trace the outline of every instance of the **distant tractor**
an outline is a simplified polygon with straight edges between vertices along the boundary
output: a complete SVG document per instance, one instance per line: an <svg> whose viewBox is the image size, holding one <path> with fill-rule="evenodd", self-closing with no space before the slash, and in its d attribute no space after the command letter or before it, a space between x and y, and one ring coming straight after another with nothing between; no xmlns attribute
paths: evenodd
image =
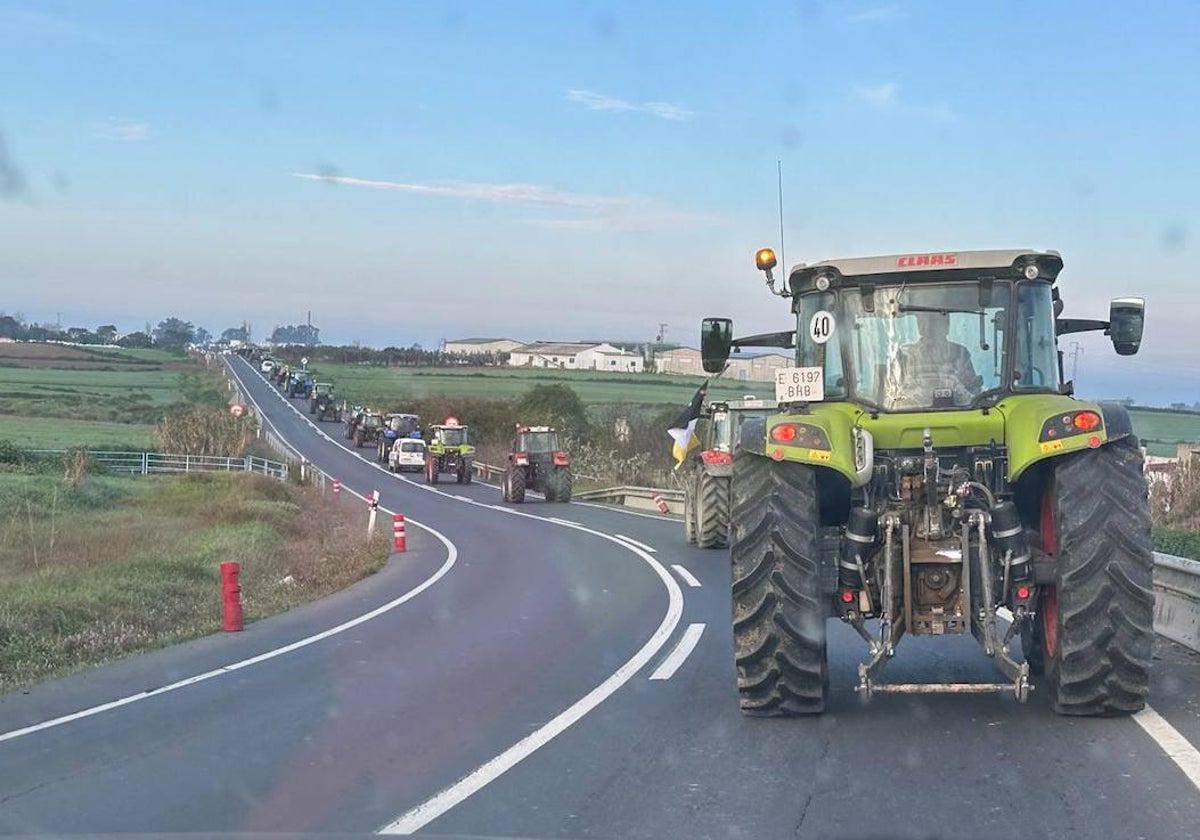
<svg viewBox="0 0 1200 840"><path fill-rule="evenodd" d="M383 417L378 411L360 410L351 415L347 423L346 437L354 442L356 448L362 448L369 443L376 443L380 437L383 425Z"/></svg>
<svg viewBox="0 0 1200 840"><path fill-rule="evenodd" d="M1057 281L1064 262L1057 252L1024 250L961 251L836 260L796 266L776 292L773 253L764 248L755 257L771 291L789 300L794 329L735 339L729 318L705 318L701 329L702 365L709 374L724 371L732 347L795 347L795 366L775 372L775 400L766 415L746 418L733 440L730 528L735 669L741 709L752 716L824 712L830 692L825 620L835 617L853 628L869 647L856 679L859 695L1002 692L1025 702L1034 674L1054 711L1070 716L1136 713L1146 705L1154 634L1150 516L1140 448L1127 411L1121 405L1078 400L1063 375L1060 335L1104 330L1120 356L1138 352L1143 332L1144 300L1115 298L1104 321L1063 318ZM995 682L881 684L879 675L905 634L927 636L974 635L1003 676ZM1009 654L1010 642L1020 639L1023 661Z"/></svg>
<svg viewBox="0 0 1200 840"><path fill-rule="evenodd" d="M508 464L502 479L502 495L505 502L522 503L528 490L541 492L548 502L567 502L571 500L572 484L569 453L561 446L559 433L549 426L518 426L508 459Z"/></svg>
<svg viewBox="0 0 1200 840"><path fill-rule="evenodd" d="M400 439L420 438L420 417L414 414L392 413L384 417L383 429L378 441L376 460L387 465L389 461L389 453L394 444Z"/></svg>
<svg viewBox="0 0 1200 840"><path fill-rule="evenodd" d="M739 401L715 402L708 405L698 427L701 442L699 450L690 454L681 471L685 494L684 527L686 542L702 548L723 548L727 546L730 520L730 481L732 474L733 441L742 422L751 417L764 418L767 413L767 401L751 397Z"/></svg>
<svg viewBox="0 0 1200 840"><path fill-rule="evenodd" d="M318 422L329 420L336 422L341 419L341 413L337 405L334 387L331 383L317 382L313 385L309 408L309 413L317 417Z"/></svg>
<svg viewBox="0 0 1200 840"><path fill-rule="evenodd" d="M468 426L460 424L457 417L446 417L442 424L430 426L430 439L427 445L425 455L425 476L427 484L437 484L440 473L447 472L455 473L457 483L468 484L472 479L472 469L475 450L469 443Z"/></svg>

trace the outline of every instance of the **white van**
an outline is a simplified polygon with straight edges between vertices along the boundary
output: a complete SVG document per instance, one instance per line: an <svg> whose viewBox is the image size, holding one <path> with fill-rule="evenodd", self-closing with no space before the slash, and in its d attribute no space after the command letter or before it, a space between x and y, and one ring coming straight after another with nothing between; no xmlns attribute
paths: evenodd
<svg viewBox="0 0 1200 840"><path fill-rule="evenodd" d="M274 371L275 363L272 359L267 358L262 361L260 367L261 372L268 374Z"/></svg>
<svg viewBox="0 0 1200 840"><path fill-rule="evenodd" d="M388 462L390 470L394 473L409 470L419 471L424 469L426 445L423 440L412 438L400 438L395 441L389 450Z"/></svg>

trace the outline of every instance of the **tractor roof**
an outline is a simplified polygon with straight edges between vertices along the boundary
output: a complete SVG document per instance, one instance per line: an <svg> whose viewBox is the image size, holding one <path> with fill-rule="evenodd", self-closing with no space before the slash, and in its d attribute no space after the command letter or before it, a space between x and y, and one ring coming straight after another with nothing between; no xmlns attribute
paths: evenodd
<svg viewBox="0 0 1200 840"><path fill-rule="evenodd" d="M1055 251L1038 251L1027 249L997 249L999 250L948 251L825 260L811 265L800 264L793 267L789 277L789 287L796 292L811 288L816 277L822 274L850 278L868 277L877 278L882 282L897 282L902 279L913 280L963 279L985 272L997 277L1020 278L1028 265L1037 265L1039 277L1054 281L1062 267L1062 257Z"/></svg>
<svg viewBox="0 0 1200 840"><path fill-rule="evenodd" d="M519 433L540 433L553 432L557 431L553 427L547 426L521 426L518 430Z"/></svg>

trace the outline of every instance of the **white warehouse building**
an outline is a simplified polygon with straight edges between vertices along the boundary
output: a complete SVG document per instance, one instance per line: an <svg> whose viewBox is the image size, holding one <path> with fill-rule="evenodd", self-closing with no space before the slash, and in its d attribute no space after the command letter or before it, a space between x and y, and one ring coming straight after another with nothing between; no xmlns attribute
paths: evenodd
<svg viewBox="0 0 1200 840"><path fill-rule="evenodd" d="M537 341L510 350L509 366L585 370L601 370L615 372L643 372L644 361L641 355L620 349L606 343L570 342L549 342Z"/></svg>
<svg viewBox="0 0 1200 840"><path fill-rule="evenodd" d="M444 351L449 354L453 353L462 354L477 354L510 352L515 348L521 346L522 342L504 338L464 338L446 341Z"/></svg>

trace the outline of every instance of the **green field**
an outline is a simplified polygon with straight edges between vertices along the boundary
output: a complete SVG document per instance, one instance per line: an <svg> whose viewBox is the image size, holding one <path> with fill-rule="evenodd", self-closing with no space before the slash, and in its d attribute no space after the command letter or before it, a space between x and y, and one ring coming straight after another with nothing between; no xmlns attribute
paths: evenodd
<svg viewBox="0 0 1200 840"><path fill-rule="evenodd" d="M1200 441L1200 413L1159 410L1138 407L1130 410L1135 432L1145 445L1149 454L1161 456L1176 456L1176 443Z"/></svg>
<svg viewBox="0 0 1200 840"><path fill-rule="evenodd" d="M9 440L21 447L64 448L73 446L135 448L152 447L154 427L169 407L215 387L200 364L181 354L160 350L130 350L118 348L94 348L38 343L0 343L0 440Z"/></svg>
<svg viewBox="0 0 1200 840"><path fill-rule="evenodd" d="M653 406L685 405L704 379L698 377L651 374L623 374L583 371L562 371L539 369L476 368L462 369L431 367L378 367L319 362L312 365L318 378L334 381L340 396L352 403L389 407L401 405L405 399L438 394L453 397L512 398L539 384L568 384L586 405L629 403ZM714 381L709 388L709 398L736 398L749 394L766 394L774 390L770 383L735 384Z"/></svg>
<svg viewBox="0 0 1200 840"><path fill-rule="evenodd" d="M8 440L20 448L51 449L66 448L83 445L95 450L109 449L145 449L153 447L155 426L151 424L144 424L0 415L0 440Z"/></svg>

